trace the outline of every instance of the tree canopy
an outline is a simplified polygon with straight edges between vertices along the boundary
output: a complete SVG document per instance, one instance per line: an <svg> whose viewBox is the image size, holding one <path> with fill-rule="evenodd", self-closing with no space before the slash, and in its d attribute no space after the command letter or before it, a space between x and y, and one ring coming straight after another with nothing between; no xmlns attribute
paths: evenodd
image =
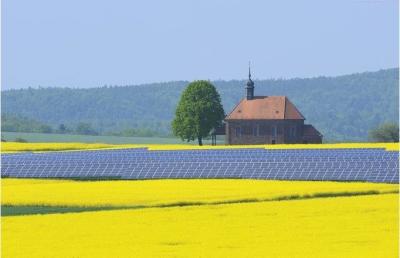
<svg viewBox="0 0 400 258"><path fill-rule="evenodd" d="M15 116L6 114L2 114L1 117L1 129L2 131L15 132L23 132L44 133L51 133L53 132L52 127L48 125L38 121L34 119L27 118L22 116Z"/></svg>
<svg viewBox="0 0 400 258"><path fill-rule="evenodd" d="M379 126L379 127L375 129L370 131L370 138L378 142L399 142L399 127L397 124L393 123L386 123Z"/></svg>
<svg viewBox="0 0 400 258"><path fill-rule="evenodd" d="M199 81L195 81L189 84L183 92L180 100L176 109L175 119L173 120L172 125L174 135L178 136L183 140L192 141L196 139L198 140L199 145L202 145L202 139L209 135L210 131L221 124L224 117L224 111L221 103L221 99L215 87L208 81L201 80Z"/></svg>
<svg viewBox="0 0 400 258"><path fill-rule="evenodd" d="M98 133L92 127L89 123L84 123L82 122L77 125L76 131L78 134L87 135L97 135Z"/></svg>

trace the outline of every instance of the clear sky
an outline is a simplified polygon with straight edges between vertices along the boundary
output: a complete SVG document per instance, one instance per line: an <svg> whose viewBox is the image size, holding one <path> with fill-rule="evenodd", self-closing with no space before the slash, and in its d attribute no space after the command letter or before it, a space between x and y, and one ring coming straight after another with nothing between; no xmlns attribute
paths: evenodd
<svg viewBox="0 0 400 258"><path fill-rule="evenodd" d="M122 85L179 80L210 79L246 79L247 65L250 59L255 79L306 77L325 75L335 75L397 67L399 51L398 0L167 0L33 0L2 0L2 89L44 86L79 87L91 87L107 85Z"/></svg>

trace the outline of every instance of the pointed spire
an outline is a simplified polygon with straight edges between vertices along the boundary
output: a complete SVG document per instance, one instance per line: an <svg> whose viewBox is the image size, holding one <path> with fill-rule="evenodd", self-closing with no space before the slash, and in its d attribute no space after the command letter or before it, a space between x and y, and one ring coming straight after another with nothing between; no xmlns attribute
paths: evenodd
<svg viewBox="0 0 400 258"><path fill-rule="evenodd" d="M252 100L254 97L254 83L251 79L251 73L250 60L249 62L249 72L248 76L249 76L248 80L246 84L246 96L247 100Z"/></svg>
<svg viewBox="0 0 400 258"><path fill-rule="evenodd" d="M251 64L249 60L249 79L251 79Z"/></svg>

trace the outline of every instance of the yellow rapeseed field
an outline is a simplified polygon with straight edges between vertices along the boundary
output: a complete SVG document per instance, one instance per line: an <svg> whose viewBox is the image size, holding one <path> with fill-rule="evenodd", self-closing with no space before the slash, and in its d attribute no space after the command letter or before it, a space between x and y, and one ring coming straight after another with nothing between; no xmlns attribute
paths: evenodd
<svg viewBox="0 0 400 258"><path fill-rule="evenodd" d="M317 182L246 180L157 180L131 181L91 181L12 179L2 179L1 183L2 205L20 206L24 205L75 206L93 207L106 206L123 206L140 208L121 210L58 214L14 216L2 217L2 238L1 245L2 257L225 257L381 257L385 258L398 257L399 224L398 201L399 185L385 184L342 182ZM50 151L109 148L128 148L147 147L151 150L201 149L218 148L382 148L399 151L399 144L363 143L308 145L236 146L154 145L121 145L66 143L2 143L1 152L36 151ZM307 198L324 195L342 195L347 193L364 194L375 194L355 197ZM183 203L197 204L184 207L161 207ZM279 199L305 198L304 200L275 201ZM239 203L250 199L251 203Z"/></svg>
<svg viewBox="0 0 400 258"><path fill-rule="evenodd" d="M209 179L150 180L102 181L42 180L38 179L2 179L2 205L51 205L80 206L125 206L170 204L188 202L197 202L206 203L252 199L263 200L294 196L310 196L323 193L339 194L349 192L363 193L373 191L385 193L398 191L399 186L394 184L385 184L345 182L317 182L295 181L285 181L218 179L213 180Z"/></svg>
<svg viewBox="0 0 400 258"><path fill-rule="evenodd" d="M77 150L93 150L100 149L121 147L122 148L126 148L145 147L141 145L117 145L98 143L61 143L63 142L57 143L52 142L46 143L31 143L9 142L1 142L1 151L4 153L9 153L25 151L33 151L37 152L48 151L54 151Z"/></svg>
<svg viewBox="0 0 400 258"><path fill-rule="evenodd" d="M385 258L398 257L399 253L398 244L399 234L398 194L383 194L378 195L300 200L182 207L91 212L63 214L20 216L2 218L2 240L1 244L3 257L108 257L253 257L299 257L310 258L314 257Z"/></svg>
<svg viewBox="0 0 400 258"><path fill-rule="evenodd" d="M55 151L78 150L114 149L133 148L139 148L148 147L149 150L181 150L204 149L226 149L249 148L283 149L319 149L342 148L384 148L391 151L399 151L399 143L347 143L325 144L290 144L268 145L222 145L214 146L208 145L202 146L179 144L118 144L86 143L29 143L5 142L1 144L1 151L4 153L8 153L24 151L34 151L38 152L45 151Z"/></svg>
<svg viewBox="0 0 400 258"><path fill-rule="evenodd" d="M189 145L147 145L150 150L174 150L197 149L226 149L249 148L255 148L278 149L330 149L334 148L337 149L360 148L383 148L389 151L399 151L399 143L332 143L328 144L294 144L258 145L223 145L213 146L207 145L203 146Z"/></svg>

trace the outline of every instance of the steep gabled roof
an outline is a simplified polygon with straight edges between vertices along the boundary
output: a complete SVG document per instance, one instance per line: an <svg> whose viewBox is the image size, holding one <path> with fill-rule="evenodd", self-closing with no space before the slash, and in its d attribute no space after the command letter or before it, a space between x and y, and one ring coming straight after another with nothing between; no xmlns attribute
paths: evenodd
<svg viewBox="0 0 400 258"><path fill-rule="evenodd" d="M271 120L300 119L304 120L304 117L287 97L283 96L256 96L252 99L248 100L245 98L240 101L239 103L233 110L224 120Z"/></svg>

